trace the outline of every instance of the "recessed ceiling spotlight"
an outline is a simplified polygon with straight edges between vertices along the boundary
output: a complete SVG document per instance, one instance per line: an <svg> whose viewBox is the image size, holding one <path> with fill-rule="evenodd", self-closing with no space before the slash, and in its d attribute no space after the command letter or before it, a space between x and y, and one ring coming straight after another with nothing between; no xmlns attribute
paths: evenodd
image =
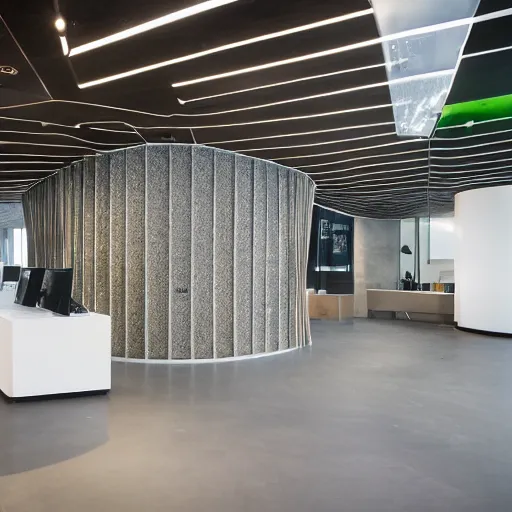
<svg viewBox="0 0 512 512"><path fill-rule="evenodd" d="M13 76L18 74L18 70L15 68L11 66L0 66L0 72L5 74L12 75L14 75Z"/></svg>
<svg viewBox="0 0 512 512"><path fill-rule="evenodd" d="M59 33L59 34L63 34L65 32L66 28L66 23L64 19L60 16L54 22L55 27Z"/></svg>

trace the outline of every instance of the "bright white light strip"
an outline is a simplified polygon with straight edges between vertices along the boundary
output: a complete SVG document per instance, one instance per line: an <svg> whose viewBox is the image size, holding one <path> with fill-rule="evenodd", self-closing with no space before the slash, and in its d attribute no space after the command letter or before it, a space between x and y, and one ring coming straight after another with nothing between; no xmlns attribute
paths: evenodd
<svg viewBox="0 0 512 512"><path fill-rule="evenodd" d="M199 4L174 12L136 26L90 42L76 47L71 50L70 57L108 45L154 29L183 19L189 17L238 1L239 0L209 0Z"/></svg>
<svg viewBox="0 0 512 512"><path fill-rule="evenodd" d="M464 181L476 179L491 179L492 176L496 177L496 175L510 174L512 179L512 173L511 166L506 166L508 167L503 167L504 170L492 172L487 172L486 174L479 176L447 176L439 175L431 176L430 179L433 180L441 181L441 182L446 180L459 183L459 182Z"/></svg>
<svg viewBox="0 0 512 512"><path fill-rule="evenodd" d="M305 81L315 80L348 73L356 72L383 67L387 64L383 63L382 64L378 64L349 69L323 74L299 78L292 80L273 83L256 87L227 92L225 93L186 100L178 99L179 103L183 105L190 103L213 99L233 95L241 94L254 91L288 85ZM401 59L401 61L407 61L407 59Z"/></svg>
<svg viewBox="0 0 512 512"><path fill-rule="evenodd" d="M127 130L119 130L111 129L96 127L88 126L89 129L94 130L110 132L121 133L136 134L135 132Z"/></svg>
<svg viewBox="0 0 512 512"><path fill-rule="evenodd" d="M70 138L80 141L92 144L103 146L115 146L117 147L127 145L131 145L134 143L108 143L98 142L92 141L71 135L63 133L53 132L29 132L25 131L5 130L0 130L0 133L6 133L25 134L30 135L53 136L58 136Z"/></svg>
<svg viewBox="0 0 512 512"><path fill-rule="evenodd" d="M437 185L430 185L429 189L435 189L439 190L446 189L450 190L454 188L464 187L473 185L477 184L492 183L508 183L512 182L512 178L496 179L496 177L491 178L471 180L464 183Z"/></svg>
<svg viewBox="0 0 512 512"><path fill-rule="evenodd" d="M478 134L473 134L460 137L434 137L430 139L433 141L438 141L447 142L472 138L489 136L512 132L512 129L505 129L507 130L503 130Z"/></svg>
<svg viewBox="0 0 512 512"><path fill-rule="evenodd" d="M329 141L299 145L273 147L252 149L239 149L236 151L243 153L276 150L288 149L292 148L315 147L324 145L328 145L345 143L349 143L355 141L370 139L387 136L391 136L396 135L396 132L385 132L387 133L377 134L371 135L339 140Z"/></svg>
<svg viewBox="0 0 512 512"><path fill-rule="evenodd" d="M238 139L223 141L218 141L204 142L201 144L213 145L230 144L242 142L246 142L273 139L302 136L333 132L378 127L380 126L395 125L394 121L386 122L343 127L321 130L302 132L283 134L250 138Z"/></svg>
<svg viewBox="0 0 512 512"><path fill-rule="evenodd" d="M0 165L5 164L52 164L50 165L57 164L64 164L64 161L0 161ZM15 170L12 172L19 172L21 171ZM46 171L37 171L40 172L48 172ZM4 172L11 172L9 171L1 171Z"/></svg>
<svg viewBox="0 0 512 512"><path fill-rule="evenodd" d="M438 164L430 163L431 167L447 168L458 167L463 167L479 165L493 164L495 163L512 161L512 158L507 158L505 159L499 159L488 161L479 162L475 162L460 164ZM454 172L474 172L472 171L451 171ZM474 170L478 172L478 169Z"/></svg>
<svg viewBox="0 0 512 512"><path fill-rule="evenodd" d="M67 159L74 158L79 158L85 156L81 154L77 155L53 155L37 154L15 153L0 153L0 157L4 156L9 157L34 157L57 158L63 158ZM47 163L59 163L61 162L50 161ZM20 161L21 164L24 161Z"/></svg>
<svg viewBox="0 0 512 512"><path fill-rule="evenodd" d="M20 173L52 173L59 170L59 168L54 168L50 169L43 170L39 169L27 169L3 170L1 171L1 175L3 175L9 173L17 174ZM19 162L14 162L17 163L21 163ZM21 162L24 163L26 162Z"/></svg>
<svg viewBox="0 0 512 512"><path fill-rule="evenodd" d="M374 13L372 8L352 13L289 29L228 44L176 58L113 75L83 83L78 85L79 88L85 88L116 80L179 63L188 61L205 56L248 45L269 40L294 34L345 21ZM72 49L71 55L75 55Z"/></svg>
<svg viewBox="0 0 512 512"><path fill-rule="evenodd" d="M451 156L444 157L433 155L430 156L431 159L439 159L446 160L459 159L477 157L491 155L504 153L512 151L512 148L509 149L501 150L491 152L479 153L469 155L465 155ZM470 165L472 164L468 164L466 165Z"/></svg>
<svg viewBox="0 0 512 512"><path fill-rule="evenodd" d="M323 57L379 44L386 41L390 41L449 29L457 27L510 15L512 15L512 8L507 9L472 18L465 18L442 23L425 27L422 27L388 35L373 39L336 48L292 58L260 65L208 76L172 84L173 87L181 87L238 75L302 61ZM109 81L113 79L123 78L125 74L115 75L87 83L95 85L103 80ZM138 70L134 70L128 73L141 72Z"/></svg>
<svg viewBox="0 0 512 512"><path fill-rule="evenodd" d="M496 48L479 52L471 53L472 54L467 54L462 57L463 59L487 55L504 51L512 50L512 46L506 46L508 47L504 47Z"/></svg>
<svg viewBox="0 0 512 512"><path fill-rule="evenodd" d="M491 145L503 144L512 142L512 139L508 139L510 140L505 140L493 141L485 143L472 145L468 146L458 147L431 147L431 151L457 151L476 148L481 147L483 147Z"/></svg>
<svg viewBox="0 0 512 512"><path fill-rule="evenodd" d="M340 184L347 188L351 187L352 184L373 182L378 181L393 180L398 181L403 178L407 178L418 177L418 173L414 174L404 175L398 175L390 176L382 178L373 178L361 180L357 179L346 184L340 182ZM329 180L318 180L317 183L318 190L326 190L321 187L329 186L340 180L348 180L351 178L364 178L368 175L366 173L358 175L349 177L339 178L332 178ZM396 172L418 170L428 170L428 166L417 166L419 167L414 167L397 170L389 171L387 172ZM325 184L319 183L319 181L331 181Z"/></svg>
<svg viewBox="0 0 512 512"><path fill-rule="evenodd" d="M203 117L230 114L284 105L344 94L393 85L397 84L410 82L427 78L449 75L451 75L454 70L443 70L407 77L397 79L389 81L379 82L343 89L312 95L274 102L227 110L214 112L191 114L187 114L187 117Z"/></svg>
<svg viewBox="0 0 512 512"><path fill-rule="evenodd" d="M0 141L0 144L6 144L21 145L32 146L55 147L63 147L70 148L85 149L89 151L100 153L104 153L105 152L94 148L90 148L85 146L65 145L56 144L40 143L29 142L11 141Z"/></svg>
<svg viewBox="0 0 512 512"><path fill-rule="evenodd" d="M512 168L512 164L508 165L495 167L480 169L465 170L451 171L443 171L431 169L431 176L440 178L445 176L449 179L454 179L461 176L456 176L449 178L446 176L453 174L457 175L471 173L469 174L480 173L485 173L489 171L498 171L502 169L508 169ZM510 162L510 159L507 160Z"/></svg>
<svg viewBox="0 0 512 512"><path fill-rule="evenodd" d="M424 149L412 150L411 151L399 152L388 154L382 154L366 156L349 159L345 160L328 162L324 163L306 165L298 166L297 169L300 169L333 165L340 164L344 164L348 162L358 161L362 160L379 158L390 157L407 154L423 152L427 152L429 150L425 147Z"/></svg>
<svg viewBox="0 0 512 512"><path fill-rule="evenodd" d="M333 181L338 180L349 180L354 177L354 175L346 176L341 176L333 178L327 178L317 179L316 176L325 174L344 173L349 172L354 170L365 169L371 167L379 167L385 165L396 165L405 163L422 162L428 163L428 158L423 158L421 159L414 159L402 161L394 161L390 162L366 165L367 166L358 166L343 170L329 171L321 173L308 173L308 175L314 179L316 183ZM390 170L376 171L365 173L364 172L364 176L390 173L399 172L406 169L392 169Z"/></svg>
<svg viewBox="0 0 512 512"><path fill-rule="evenodd" d="M62 49L64 56L68 56L69 52L69 48L67 40L68 39L64 36L59 36L61 44Z"/></svg>
<svg viewBox="0 0 512 512"><path fill-rule="evenodd" d="M378 194L390 192L401 192L407 190L418 190L427 189L427 185L420 187L408 187L387 189L378 191L361 191L353 192L349 190L342 188L333 188L332 191L336 191L341 192L344 194ZM411 183L426 182L427 178L420 180L415 180L402 183ZM337 197L337 194L335 194L331 197ZM325 194L325 192L322 193Z"/></svg>
<svg viewBox="0 0 512 512"><path fill-rule="evenodd" d="M472 121L459 125L457 125L441 127L436 128L436 131L441 130L445 130L461 128L466 128L471 127L475 125L490 123L496 122L505 121L512 119L512 116L507 116L509 117L498 118L480 121Z"/></svg>
<svg viewBox="0 0 512 512"><path fill-rule="evenodd" d="M389 143L379 145L356 148L333 152L314 154L301 155L288 157L282 157L275 160L277 161L297 159L314 158L322 156L328 156L336 154L342 154L346 153L364 151L397 145L408 144L417 142L421 142L426 143L425 139L414 139L410 140L405 140Z"/></svg>

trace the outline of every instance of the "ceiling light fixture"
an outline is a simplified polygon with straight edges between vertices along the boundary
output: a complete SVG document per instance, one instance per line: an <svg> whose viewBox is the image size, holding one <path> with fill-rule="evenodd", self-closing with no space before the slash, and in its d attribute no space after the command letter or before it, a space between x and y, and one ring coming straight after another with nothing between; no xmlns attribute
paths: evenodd
<svg viewBox="0 0 512 512"><path fill-rule="evenodd" d="M476 153L469 155L446 156L445 157L433 155L430 155L430 159L434 159L449 160L466 158L469 159L473 157L476 157L492 155L510 152L512 151L512 147L508 149L500 150L496 151L480 153ZM467 165L472 165L477 164L475 163L473 164L469 164Z"/></svg>
<svg viewBox="0 0 512 512"><path fill-rule="evenodd" d="M76 47L72 49L70 55L71 57L111 44L154 29L207 11L236 2L237 0L209 0L199 4L171 13L130 28L90 42Z"/></svg>
<svg viewBox="0 0 512 512"><path fill-rule="evenodd" d="M66 30L66 23L64 19L60 16L58 17L57 17L54 23L54 25L59 34L64 34Z"/></svg>
<svg viewBox="0 0 512 512"><path fill-rule="evenodd" d="M414 153L425 152L425 154L428 150L429 149L425 148L420 149L401 152L397 152L389 154L381 154L358 157L339 161L334 161L315 164L303 165L296 167L299 169L326 166L331 165L344 164L348 162L352 162L357 161L371 159L387 157L392 157L397 155L401 155Z"/></svg>
<svg viewBox="0 0 512 512"><path fill-rule="evenodd" d="M64 56L68 56L69 52L69 48L66 36L60 36L59 38L60 40L62 49Z"/></svg>
<svg viewBox="0 0 512 512"><path fill-rule="evenodd" d="M145 66L121 73L83 83L78 85L79 88L85 88L116 80L168 66L187 61L228 50L245 46L252 44L269 40L294 34L353 19L363 16L373 14L372 8L352 13L289 29L260 36L228 44L176 58L150 65ZM76 48L71 50L71 56L76 55Z"/></svg>
<svg viewBox="0 0 512 512"><path fill-rule="evenodd" d="M348 143L355 141L370 139L387 136L395 135L395 132L385 132L387 133L376 134L339 140L319 142L320 143L312 143L299 145L283 146L249 149L239 149L236 151L243 153L277 150L289 149L296 148L313 147L325 145Z"/></svg>
<svg viewBox="0 0 512 512"><path fill-rule="evenodd" d="M343 70L329 73L304 77L292 80L278 82L265 85L228 92L215 95L207 96L185 100L178 98L178 102L182 105L190 103L214 99L227 96L253 92L259 90L288 85L300 82L326 78L338 75L368 70L386 66L382 63ZM409 59L400 59L400 63L407 61Z"/></svg>
<svg viewBox="0 0 512 512"><path fill-rule="evenodd" d="M345 173L348 172L361 169L366 169L372 167L378 167L390 165L397 165L406 163L421 162L428 162L428 158L420 158L418 159L413 159L378 163L352 167L350 168L327 171L312 173L305 173L311 176L317 176L327 174ZM386 170L384 171L375 171L364 174L369 175L385 173L394 172L397 170ZM351 177L342 177L344 178L339 178L319 179L315 181L319 181L328 181L332 179L348 179Z"/></svg>
<svg viewBox="0 0 512 512"><path fill-rule="evenodd" d="M275 160L277 161L297 159L301 159L314 158L322 156L328 156L336 154L342 154L352 152L357 152L364 151L386 147L392 146L412 143L421 142L425 143L425 139L413 139L409 140L403 140L395 142L378 145L355 148L340 151L325 153L300 155L288 157L283 157Z"/></svg>
<svg viewBox="0 0 512 512"><path fill-rule="evenodd" d="M222 141L203 142L202 144L212 145L229 144L241 142L248 142L260 140L266 140L270 139L274 140L280 138L294 137L341 131L352 130L377 127L381 126L394 125L393 121L388 122L376 123L353 126L341 127L329 129L312 131L283 134L279 134L268 136Z"/></svg>

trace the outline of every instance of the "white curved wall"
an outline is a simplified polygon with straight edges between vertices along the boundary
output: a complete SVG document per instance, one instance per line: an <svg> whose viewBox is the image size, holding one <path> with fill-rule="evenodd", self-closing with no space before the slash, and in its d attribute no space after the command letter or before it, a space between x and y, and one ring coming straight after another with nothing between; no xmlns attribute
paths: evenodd
<svg viewBox="0 0 512 512"><path fill-rule="evenodd" d="M512 334L512 186L477 189L459 193L455 197L456 246L455 251L455 319L460 327L500 333Z"/></svg>

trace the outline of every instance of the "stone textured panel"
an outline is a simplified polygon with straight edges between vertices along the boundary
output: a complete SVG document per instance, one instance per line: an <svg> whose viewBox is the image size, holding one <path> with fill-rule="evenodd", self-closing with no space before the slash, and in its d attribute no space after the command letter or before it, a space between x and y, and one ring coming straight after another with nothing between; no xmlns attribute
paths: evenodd
<svg viewBox="0 0 512 512"><path fill-rule="evenodd" d="M191 290L191 330L192 358L196 359L213 358L213 215L214 153L212 149L196 146L193 150L192 167L192 237L191 266L192 275Z"/></svg>
<svg viewBox="0 0 512 512"><path fill-rule="evenodd" d="M147 160L146 182L147 186L147 239L146 243L147 247L146 267L147 275L147 335L148 359L168 359L169 307L169 188L170 148L165 146L161 147L157 146L148 151Z"/></svg>
<svg viewBox="0 0 512 512"><path fill-rule="evenodd" d="M254 182L253 245L253 300L252 323L252 353L258 353L265 352L266 314L266 250L267 228L267 176L266 163L260 160L254 161Z"/></svg>
<svg viewBox="0 0 512 512"><path fill-rule="evenodd" d="M267 163L267 236L266 259L266 352L273 352L278 350L279 344L279 189L278 170L275 164Z"/></svg>
<svg viewBox="0 0 512 512"><path fill-rule="evenodd" d="M79 302L85 304L84 297L84 268L83 264L84 258L84 168L84 161L72 166L72 180L74 200L73 203L73 256L72 260L73 264L73 298Z"/></svg>
<svg viewBox="0 0 512 512"><path fill-rule="evenodd" d="M252 308L253 294L252 290L253 282L253 255L252 251L253 239L253 199L254 181L253 159L237 155L235 159L236 164L235 175L234 260L234 350L235 357L252 354Z"/></svg>
<svg viewBox="0 0 512 512"><path fill-rule="evenodd" d="M95 312L95 211L95 168L96 160L93 158L87 158L84 163L84 168L83 207L84 211L83 238L83 294L85 306Z"/></svg>
<svg viewBox="0 0 512 512"><path fill-rule="evenodd" d="M288 258L289 238L289 206L288 177L289 171L285 168L279 168L279 350L289 349L289 278L288 274L289 264Z"/></svg>
<svg viewBox="0 0 512 512"><path fill-rule="evenodd" d="M98 313L110 315L110 196L109 155L103 155L96 158L95 179L95 309Z"/></svg>
<svg viewBox="0 0 512 512"><path fill-rule="evenodd" d="M288 266L289 290L288 295L289 299L289 331L290 347L296 347L298 342L297 335L297 263L296 216L296 174L289 174L289 204L288 202L289 217L288 260Z"/></svg>
<svg viewBox="0 0 512 512"><path fill-rule="evenodd" d="M111 220L110 241L111 260L110 277L110 297L112 344L112 356L126 357L126 212L126 153L119 151L112 154L110 158L110 216Z"/></svg>
<svg viewBox="0 0 512 512"><path fill-rule="evenodd" d="M146 355L145 344L145 328L146 324L145 311L145 273L146 269L145 254L145 156L146 148L127 149L126 160L126 183L127 191L126 206L127 212L126 225L127 259L126 265L127 269L126 303L127 327L127 357L131 358L144 359Z"/></svg>
<svg viewBox="0 0 512 512"><path fill-rule="evenodd" d="M214 357L219 358L233 356L234 345L233 340L233 272L234 226L234 204L235 154L220 151L215 153L214 210L214 282L213 286L214 302Z"/></svg>
<svg viewBox="0 0 512 512"><path fill-rule="evenodd" d="M192 148L184 145L180 146L172 146L171 157L171 179L170 188L171 196L170 207L171 211L170 270L170 359L191 359L191 351L190 335L191 323L190 291L191 285L191 182Z"/></svg>

